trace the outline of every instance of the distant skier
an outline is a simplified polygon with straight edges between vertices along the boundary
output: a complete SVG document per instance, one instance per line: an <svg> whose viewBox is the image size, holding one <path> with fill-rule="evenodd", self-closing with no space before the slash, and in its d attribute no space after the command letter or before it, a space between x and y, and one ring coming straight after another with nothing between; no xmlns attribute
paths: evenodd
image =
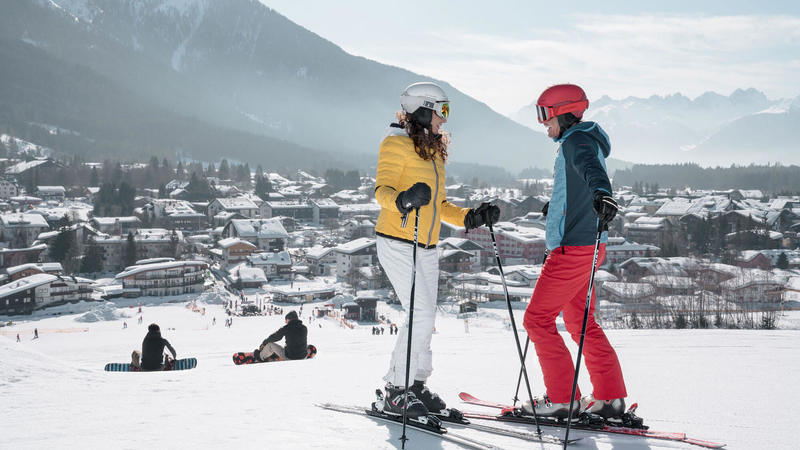
<svg viewBox="0 0 800 450"><path fill-rule="evenodd" d="M171 352L173 359L177 358L176 352L169 342L161 336L160 327L154 323L148 326L148 332L142 343L141 366L141 371L155 371L167 368L164 364L164 360L163 355L165 346Z"/></svg>
<svg viewBox="0 0 800 450"><path fill-rule="evenodd" d="M18 333L16 337L16 342L21 342L20 336Z"/></svg>
<svg viewBox="0 0 800 450"><path fill-rule="evenodd" d="M598 224L608 224L615 216L618 209L605 167L605 159L610 153L610 139L597 123L580 121L589 103L583 90L575 85L566 84L549 87L540 95L536 106L539 120L547 129L547 135L560 145L555 162L553 192L546 212L546 247L549 252L524 317L524 326L533 342L543 373L547 394L534 400L538 415L564 418L568 415L574 368L574 361L557 331L555 319L562 312L567 331L577 343L580 337ZM619 418L625 410L626 389L617 355L600 327L594 320L594 291L591 302L583 352L594 391L581 401L584 408L594 399L594 405L589 411L608 418ZM603 234L598 256L598 266L604 260L607 234ZM573 415L578 415L580 394L578 389L574 403ZM533 412L529 400L522 405L528 413Z"/></svg>
<svg viewBox="0 0 800 450"><path fill-rule="evenodd" d="M254 353L257 359L261 361L266 361L275 359L282 360L288 359L293 360L305 359L307 355L307 329L300 319L295 311L290 311L285 317L285 325L264 340L258 350ZM285 348L276 343L285 337L286 343Z"/></svg>
<svg viewBox="0 0 800 450"><path fill-rule="evenodd" d="M125 321L123 321L123 329L127 329L127 322Z"/></svg>
<svg viewBox="0 0 800 450"><path fill-rule="evenodd" d="M34 338L32 339L38 339L39 337L38 332L38 328L35 328L34 331Z"/></svg>
<svg viewBox="0 0 800 450"><path fill-rule="evenodd" d="M400 102L403 110L397 113L397 122L389 126L387 135L380 145L376 179L375 198L382 207L375 227L378 258L404 309L408 311L410 303L415 214L419 210L419 233L416 266L415 301L411 356L409 371L413 386L408 386L408 407L405 406L405 384L408 323L399 332L387 373L383 378L386 383L384 410L392 414L402 414L406 408L408 417L416 418L445 409L446 405L439 396L428 389L426 383L433 370L432 362L431 339L434 328L439 276L439 259L436 247L442 220L469 230L499 219L499 207L487 203L476 209L461 208L447 201L445 186L446 177L444 164L448 156L449 135L439 129L449 117L449 100L445 92L433 82L414 83L401 94ZM409 226L403 227L405 216Z"/></svg>

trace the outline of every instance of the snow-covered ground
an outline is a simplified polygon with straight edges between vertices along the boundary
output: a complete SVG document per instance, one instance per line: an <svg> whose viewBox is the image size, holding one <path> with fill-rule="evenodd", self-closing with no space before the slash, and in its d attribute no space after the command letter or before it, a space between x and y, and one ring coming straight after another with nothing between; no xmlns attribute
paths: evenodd
<svg viewBox="0 0 800 450"><path fill-rule="evenodd" d="M142 325L138 325L136 308L98 306L95 314L85 311L53 317L28 318L12 326L0 328L0 447L11 449L70 448L169 448L370 449L399 447L400 428L366 418L327 411L313 405L320 402L368 405L381 381L396 336L372 336L369 325L350 330L325 319L308 322L309 304L304 307L303 318L309 326L309 341L320 350L315 360L241 366L232 365L231 355L237 351L250 351L284 322L281 316L234 318L232 328L225 328L223 306L205 303L206 315L191 311L181 303L144 305ZM631 400L640 403L639 412L654 430L683 431L691 436L726 443L730 449L797 449L793 408L800 400L800 392L794 379L800 370L800 331L682 330L609 330L609 336L620 356ZM433 342L435 371L429 383L450 405L466 411L480 408L459 403L457 395L462 390L487 399L506 401L513 395L518 371L514 341L501 308L471 318L468 335L462 319L440 312ZM131 351L139 346L150 322L158 322L180 357L196 356L199 366L191 371L148 373L106 373L102 366L111 361L127 362ZM572 437L583 437L575 449L637 449L692 448L686 444L575 432ZM452 431L507 448L558 448L452 427ZM409 449L447 449L459 447L410 430ZM528 367L537 393L543 390L538 365L532 360ZM401 312L382 304L380 313L399 320ZM583 369L580 384L587 393L591 386ZM39 329L40 339L32 340L33 328ZM18 332L23 342L14 342Z"/></svg>

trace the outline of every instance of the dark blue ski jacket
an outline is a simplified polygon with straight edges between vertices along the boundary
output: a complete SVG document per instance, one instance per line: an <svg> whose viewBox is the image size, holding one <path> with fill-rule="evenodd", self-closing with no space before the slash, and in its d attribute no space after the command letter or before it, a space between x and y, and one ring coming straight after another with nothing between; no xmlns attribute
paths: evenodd
<svg viewBox="0 0 800 450"><path fill-rule="evenodd" d="M561 246L575 246L594 245L597 231L597 217L593 207L594 192L598 190L613 194L606 170L605 159L610 153L610 142L608 136L596 122L580 122L564 132L561 138L553 140L560 144L554 167L554 185L546 221L546 243L548 250L552 251ZM607 232L602 234L602 242L607 242Z"/></svg>

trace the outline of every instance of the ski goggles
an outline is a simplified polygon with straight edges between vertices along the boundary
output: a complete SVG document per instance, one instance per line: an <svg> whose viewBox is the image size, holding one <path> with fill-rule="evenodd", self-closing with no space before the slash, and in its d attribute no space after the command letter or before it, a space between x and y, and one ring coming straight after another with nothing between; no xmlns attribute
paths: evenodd
<svg viewBox="0 0 800 450"><path fill-rule="evenodd" d="M438 108L433 110L435 111L438 116L446 120L449 116L450 110L449 106L449 102L444 102L442 103L437 103Z"/></svg>
<svg viewBox="0 0 800 450"><path fill-rule="evenodd" d="M550 106L536 105L537 118L540 124L558 115L564 114L568 112L580 112L585 111L588 107L590 103L586 100L583 100L575 102L565 102Z"/></svg>
<svg viewBox="0 0 800 450"><path fill-rule="evenodd" d="M449 106L449 102L433 102L425 101L423 106L434 111L436 115L443 119L448 119L450 111Z"/></svg>

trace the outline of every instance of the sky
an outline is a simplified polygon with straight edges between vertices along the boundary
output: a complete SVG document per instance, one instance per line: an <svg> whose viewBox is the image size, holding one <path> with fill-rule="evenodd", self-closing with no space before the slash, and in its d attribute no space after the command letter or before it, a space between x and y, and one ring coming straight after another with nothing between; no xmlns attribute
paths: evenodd
<svg viewBox="0 0 800 450"><path fill-rule="evenodd" d="M342 47L347 52L445 81L507 116L533 102L548 85L569 82L583 86L591 100L607 95L617 99L633 96L667 95L679 92L692 98L711 90L728 96L734 89L754 87L773 99L800 96L800 1L704 1L636 2L631 1L555 2L497 0L492 2L474 0L385 2L372 0L259 0L284 16Z"/></svg>

